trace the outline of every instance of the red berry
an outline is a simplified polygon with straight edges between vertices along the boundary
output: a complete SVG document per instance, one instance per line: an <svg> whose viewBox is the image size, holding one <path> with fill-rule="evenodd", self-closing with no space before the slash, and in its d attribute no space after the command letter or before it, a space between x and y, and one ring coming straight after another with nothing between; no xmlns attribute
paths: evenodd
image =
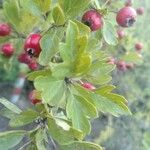
<svg viewBox="0 0 150 150"><path fill-rule="evenodd" d="M35 61L33 61L29 63L28 66L32 71L33 69L33 71L38 69L39 66L37 62Z"/></svg>
<svg viewBox="0 0 150 150"><path fill-rule="evenodd" d="M4 56L8 57L12 56L14 52L14 48L12 44L8 43L4 43L6 44L3 44L1 50Z"/></svg>
<svg viewBox="0 0 150 150"><path fill-rule="evenodd" d="M135 48L137 51L141 51L139 50L143 49L143 44L139 42L135 44Z"/></svg>
<svg viewBox="0 0 150 150"><path fill-rule="evenodd" d="M125 36L125 32L123 30L119 29L117 31L118 37L120 40L124 38Z"/></svg>
<svg viewBox="0 0 150 150"><path fill-rule="evenodd" d="M2 23L0 25L0 36L6 36L10 34L11 32L11 28L8 24Z"/></svg>
<svg viewBox="0 0 150 150"><path fill-rule="evenodd" d="M138 15L143 15L144 13L144 8L142 7L138 8L137 7L136 11Z"/></svg>
<svg viewBox="0 0 150 150"><path fill-rule="evenodd" d="M24 46L24 50L31 56L38 57L41 51L40 43L41 35L39 34L31 34L26 40Z"/></svg>
<svg viewBox="0 0 150 150"><path fill-rule="evenodd" d="M88 26L89 26L92 31L95 31L102 28L103 24L103 19L101 14L95 10L90 10L86 12L85 12L82 18L82 22Z"/></svg>
<svg viewBox="0 0 150 150"><path fill-rule="evenodd" d="M126 6L132 6L133 4L133 0L126 0L125 5Z"/></svg>
<svg viewBox="0 0 150 150"><path fill-rule="evenodd" d="M95 90L96 89L95 86L94 86L90 83L86 82L82 84L83 87L89 90Z"/></svg>
<svg viewBox="0 0 150 150"><path fill-rule="evenodd" d="M36 105L37 103L41 103L41 100L37 99L36 96L36 90L34 90L30 92L29 95L29 99L33 105Z"/></svg>
<svg viewBox="0 0 150 150"><path fill-rule="evenodd" d="M30 63L32 59L28 54L24 53L20 54L18 57L18 61L21 63L29 64Z"/></svg>
<svg viewBox="0 0 150 150"><path fill-rule="evenodd" d="M124 71L128 68L126 68L126 64L125 61L120 60L120 61L117 62L117 67L120 71Z"/></svg>
<svg viewBox="0 0 150 150"><path fill-rule="evenodd" d="M117 12L116 20L118 24L119 25L123 27L131 27L134 23L136 21L136 17L137 15L135 9L131 7L125 7L121 9L120 9L118 13Z"/></svg>

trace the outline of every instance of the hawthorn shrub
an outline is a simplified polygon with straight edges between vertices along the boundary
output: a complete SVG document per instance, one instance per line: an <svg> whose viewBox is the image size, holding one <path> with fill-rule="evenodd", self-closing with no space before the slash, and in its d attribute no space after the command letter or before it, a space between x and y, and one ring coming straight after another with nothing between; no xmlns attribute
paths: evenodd
<svg viewBox="0 0 150 150"><path fill-rule="evenodd" d="M1 56L0 60L6 65L11 64L12 66L14 59L29 66L30 72L26 76L28 80L33 82L35 89L29 94L30 102L34 105L33 109L22 110L4 98L0 98L0 103L5 106L0 114L11 120L8 122L12 130L0 133L0 149L7 150L19 144L25 136L29 140L19 148L36 149L40 150L49 149L49 145L53 144L53 149L68 150L101 150L103 148L96 144L84 140L86 135L90 134L91 128L90 120L98 117L99 113L111 114L117 117L121 115L132 115L127 105L127 100L122 96L113 92L116 87L110 83L112 78L111 72L117 67L118 71L123 72L134 67L134 65L142 61L139 51L128 51L124 50L123 45L128 45L130 39L124 37L126 28L133 27L137 18L136 10L131 6L125 6L123 1L117 1L79 0L47 0L5 0L3 3L3 21L0 27L0 41L2 44ZM32 124L32 129L28 130L24 130L24 125ZM115 53L119 53L119 56L115 57ZM1 28L2 24L6 27Z"/></svg>

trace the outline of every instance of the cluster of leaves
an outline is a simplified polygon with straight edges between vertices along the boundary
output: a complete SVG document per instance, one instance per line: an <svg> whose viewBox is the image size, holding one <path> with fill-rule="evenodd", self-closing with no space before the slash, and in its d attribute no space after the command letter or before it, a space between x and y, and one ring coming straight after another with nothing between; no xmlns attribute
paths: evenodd
<svg viewBox="0 0 150 150"><path fill-rule="evenodd" d="M42 38L40 42L42 50L38 59L38 63L42 66L40 70L32 72L27 75L28 80L33 81L35 88L37 91L36 98L42 100L42 103L36 105L34 110L29 109L24 111L21 110L17 107L4 99L0 99L0 102L6 107L1 110L1 115L2 115L10 119L9 125L15 129L29 124L33 124L33 129L29 131L23 130L16 130L0 133L0 148L6 150L13 147L19 143L25 135L29 138L29 142L24 145L33 150L33 148L41 150L47 149L50 141L56 144L52 144L58 149L65 150L75 149L82 150L101 150L102 148L96 144L83 141L86 135L89 134L91 129L90 120L97 117L99 112L105 113L109 113L115 116L132 114L131 113L127 106L127 100L122 96L112 92L116 87L110 84L111 78L112 80L110 73L115 69L115 65L107 63L110 54L105 51L101 50L103 45L117 45L117 39L114 24L109 21L109 16L104 8L99 5L98 1L86 0L80 0L80 4L77 0L60 0L56 1L46 0L5 0L3 6L3 11L7 21L11 24L14 30L14 35L10 36L8 40L15 40L17 50L18 49L22 49L24 38L32 32L41 32ZM81 22L80 15L91 6L93 6L93 2L99 9L105 10L105 16L103 29L92 33L89 28ZM95 85L96 89L91 91L82 86L82 82L89 82Z"/></svg>

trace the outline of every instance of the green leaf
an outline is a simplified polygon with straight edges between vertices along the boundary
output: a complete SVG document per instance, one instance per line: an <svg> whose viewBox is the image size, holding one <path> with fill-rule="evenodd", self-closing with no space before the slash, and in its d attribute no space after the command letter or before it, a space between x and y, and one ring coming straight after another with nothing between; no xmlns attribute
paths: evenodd
<svg viewBox="0 0 150 150"><path fill-rule="evenodd" d="M141 64L143 61L142 56L136 52L128 52L128 53L120 58L121 59L127 61L125 62L134 63Z"/></svg>
<svg viewBox="0 0 150 150"><path fill-rule="evenodd" d="M51 75L51 71L48 69L44 70L40 70L32 72L28 74L27 75L27 79L31 81L34 81L37 77L42 76L44 76Z"/></svg>
<svg viewBox="0 0 150 150"><path fill-rule="evenodd" d="M84 105L85 109L83 109L82 104L83 102L84 103L87 105L90 105L90 103L87 103L85 100L81 99L82 101L82 103L80 101L79 103L79 99L77 100L75 96L70 93L70 95L68 96L66 109L68 118L70 118L72 120L72 124L73 128L77 129L83 132L84 136L89 133L90 133L91 128L90 123L87 117L87 113L86 115L84 112L88 113L87 112L87 111L89 112L91 108L85 108L87 107L85 106ZM95 109L94 110L95 112Z"/></svg>
<svg viewBox="0 0 150 150"><path fill-rule="evenodd" d="M20 142L23 138L26 132L25 131L17 130L19 131L14 131L0 132L0 149L2 150L6 150L10 149L16 145L20 143Z"/></svg>
<svg viewBox="0 0 150 150"><path fill-rule="evenodd" d="M131 113L129 109L122 101L118 101L117 98L115 101L113 98L109 98L102 96L99 94L94 94L92 97L94 101L96 106L97 106L97 109L105 113L108 113L106 112L113 114L114 116L125 115L131 115Z"/></svg>
<svg viewBox="0 0 150 150"><path fill-rule="evenodd" d="M98 93L98 91L96 90L92 92L78 85L76 85L76 88L79 94L83 97L89 101L100 111L104 113L110 113L114 115L115 116L124 115L122 114L128 115L132 114L131 113L129 109L126 105L126 103L127 101L122 97L113 93L104 93L104 96L102 93Z"/></svg>
<svg viewBox="0 0 150 150"><path fill-rule="evenodd" d="M88 37L91 32L90 28L86 25L77 20L75 20L75 22L77 25L80 32L80 36L85 36L86 34Z"/></svg>
<svg viewBox="0 0 150 150"><path fill-rule="evenodd" d="M57 78L59 79L63 79L62 80L66 77L67 77L71 76L71 72L69 64L63 63L50 63L50 66L52 71L52 75Z"/></svg>
<svg viewBox="0 0 150 150"><path fill-rule="evenodd" d="M91 0L80 0L80 2L77 0L59 0L59 4L60 4L67 18L73 17L72 18L79 15L80 13L81 15L81 13L89 4Z"/></svg>
<svg viewBox="0 0 150 150"><path fill-rule="evenodd" d="M83 97L76 95L74 95L76 99L77 101L78 99L78 101L82 106L83 111L86 116L92 117L95 118L93 117L98 117L98 113L96 107L86 99Z"/></svg>
<svg viewBox="0 0 150 150"><path fill-rule="evenodd" d="M13 112L17 114L19 114L23 111L20 109L15 105L4 98L0 98L0 103L2 104L7 108Z"/></svg>
<svg viewBox="0 0 150 150"><path fill-rule="evenodd" d="M16 116L17 114L8 109L4 107L5 108L0 109L0 115L9 119L10 119Z"/></svg>
<svg viewBox="0 0 150 150"><path fill-rule="evenodd" d="M74 142L69 144L63 145L60 146L60 150L103 150L102 147L99 146L99 145L88 142L80 142L76 141Z"/></svg>
<svg viewBox="0 0 150 150"><path fill-rule="evenodd" d="M59 46L59 39L56 34L57 32L55 31L50 33L49 33L43 36L41 40L41 46L42 50L39 57L39 63L44 66L47 65L48 65L48 64L51 60L54 55L55 55L58 50Z"/></svg>
<svg viewBox="0 0 150 150"><path fill-rule="evenodd" d="M37 4L38 8L43 12L41 13L45 13L44 14L50 10L51 2L51 0L32 0Z"/></svg>
<svg viewBox="0 0 150 150"><path fill-rule="evenodd" d="M21 0L21 4L23 7L25 9L29 12L35 16L40 17L38 18L43 18L42 13L38 5L39 4L34 1L36 0L25 0L27 1Z"/></svg>
<svg viewBox="0 0 150 150"><path fill-rule="evenodd" d="M46 150L45 139L46 137L47 139L47 137L46 133L44 129L39 129L36 133L35 137L36 145L38 150Z"/></svg>
<svg viewBox="0 0 150 150"><path fill-rule="evenodd" d="M106 85L102 86L99 88L95 90L95 92L99 92L101 94L109 93L116 88L114 85Z"/></svg>
<svg viewBox="0 0 150 150"><path fill-rule="evenodd" d="M10 0L5 0L3 4L3 10L5 15L8 20L8 22L9 22L14 25L14 26L17 30L17 26L18 28L21 20L20 19L19 10L20 12L18 2L17 0L12 0L14 1Z"/></svg>
<svg viewBox="0 0 150 150"><path fill-rule="evenodd" d="M79 130L74 129L71 127L65 122L64 121L52 118L48 118L48 129L49 133L52 137L55 140L60 144L66 144L72 142L76 139L81 140L83 137L82 132L78 131Z"/></svg>
<svg viewBox="0 0 150 150"><path fill-rule="evenodd" d="M61 99L63 96L65 88L65 84L64 80L59 80L51 76L49 76L41 77L43 76L36 78L34 83L35 87L38 91L41 91L41 96L44 103L49 103L51 105L59 105L59 103L61 100Z"/></svg>
<svg viewBox="0 0 150 150"><path fill-rule="evenodd" d="M103 85L109 83L112 79L111 75L104 74L105 75L96 76L91 77L93 78L86 79L90 82L98 85Z"/></svg>
<svg viewBox="0 0 150 150"><path fill-rule="evenodd" d="M52 14L54 21L56 25L63 25L65 22L65 16L63 11L59 5L58 5L54 7Z"/></svg>
<svg viewBox="0 0 150 150"><path fill-rule="evenodd" d="M84 54L82 55L77 59L75 65L76 63L74 73L77 74L86 73L89 69L91 65L92 61L91 63L92 59L91 61L91 56L87 54Z"/></svg>
<svg viewBox="0 0 150 150"><path fill-rule="evenodd" d="M60 54L63 60L63 61L68 62L68 63L73 62L74 58L75 60L75 55L77 52L77 42L78 32L79 34L78 28L76 24L74 22L70 21L67 28L66 35L66 44L62 43L60 45Z"/></svg>
<svg viewBox="0 0 150 150"><path fill-rule="evenodd" d="M9 123L11 127L18 127L26 125L33 122L36 118L38 118L39 115L38 112L32 110L29 110L25 111L19 114L19 115L12 118L11 119Z"/></svg>
<svg viewBox="0 0 150 150"><path fill-rule="evenodd" d="M102 31L103 32L103 36L106 42L111 45L117 45L118 42L116 36L115 30L113 26L110 22L105 20L104 23Z"/></svg>
<svg viewBox="0 0 150 150"><path fill-rule="evenodd" d="M38 25L39 19L39 18L33 15L28 11L25 9L21 9L20 14L21 19L20 23L20 27L17 29L19 33L20 32L25 33L23 32L27 33L31 33L32 32L34 27L37 25Z"/></svg>

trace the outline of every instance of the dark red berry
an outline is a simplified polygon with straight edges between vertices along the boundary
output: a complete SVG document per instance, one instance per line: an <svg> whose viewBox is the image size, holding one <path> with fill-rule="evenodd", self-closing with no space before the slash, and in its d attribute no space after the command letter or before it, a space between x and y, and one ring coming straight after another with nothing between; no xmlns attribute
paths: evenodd
<svg viewBox="0 0 150 150"><path fill-rule="evenodd" d="M29 68L34 71L37 70L38 70L39 66L37 62L35 61L31 61L28 65Z"/></svg>
<svg viewBox="0 0 150 150"><path fill-rule="evenodd" d="M125 61L121 60L119 61L118 61L116 65L117 65L118 70L122 71L126 71L127 67L126 69L126 65Z"/></svg>
<svg viewBox="0 0 150 150"><path fill-rule="evenodd" d="M142 7L138 8L137 7L136 11L138 15L143 15L144 13L144 8Z"/></svg>
<svg viewBox="0 0 150 150"><path fill-rule="evenodd" d="M89 90L95 90L97 88L90 83L86 82L82 84L83 87Z"/></svg>
<svg viewBox="0 0 150 150"><path fill-rule="evenodd" d="M8 36L11 32L11 28L8 24L2 23L0 25L0 36Z"/></svg>
<svg viewBox="0 0 150 150"><path fill-rule="evenodd" d="M82 18L82 22L88 26L89 26L92 31L95 31L102 28L103 26L103 20L102 16L98 11L94 10L90 10L86 12L85 12Z"/></svg>
<svg viewBox="0 0 150 150"><path fill-rule="evenodd" d="M34 90L30 92L29 95L29 99L33 105L36 105L37 103L41 103L41 100L37 99L36 96L36 90Z"/></svg>
<svg viewBox="0 0 150 150"><path fill-rule="evenodd" d="M24 53L20 54L18 57L18 61L21 63L29 64L32 60L32 59L28 54Z"/></svg>
<svg viewBox="0 0 150 150"><path fill-rule="evenodd" d="M40 43L41 35L39 34L31 34L26 40L24 46L24 50L31 56L38 57L41 51Z"/></svg>
<svg viewBox="0 0 150 150"><path fill-rule="evenodd" d="M10 43L5 43L4 45L3 43L1 50L4 56L8 57L12 56L14 52L14 48L12 44Z"/></svg>
<svg viewBox="0 0 150 150"><path fill-rule="evenodd" d="M117 12L116 20L118 24L119 25L123 27L129 27L133 26L134 22L136 21L136 17L137 15L135 9L131 7L125 7L121 9L120 9L118 13Z"/></svg>
<svg viewBox="0 0 150 150"><path fill-rule="evenodd" d="M141 51L143 48L143 43L139 42L135 44L135 48L137 51Z"/></svg>
<svg viewBox="0 0 150 150"><path fill-rule="evenodd" d="M118 29L117 31L118 39L120 39L120 40L124 38L125 37L125 33L122 29Z"/></svg>

